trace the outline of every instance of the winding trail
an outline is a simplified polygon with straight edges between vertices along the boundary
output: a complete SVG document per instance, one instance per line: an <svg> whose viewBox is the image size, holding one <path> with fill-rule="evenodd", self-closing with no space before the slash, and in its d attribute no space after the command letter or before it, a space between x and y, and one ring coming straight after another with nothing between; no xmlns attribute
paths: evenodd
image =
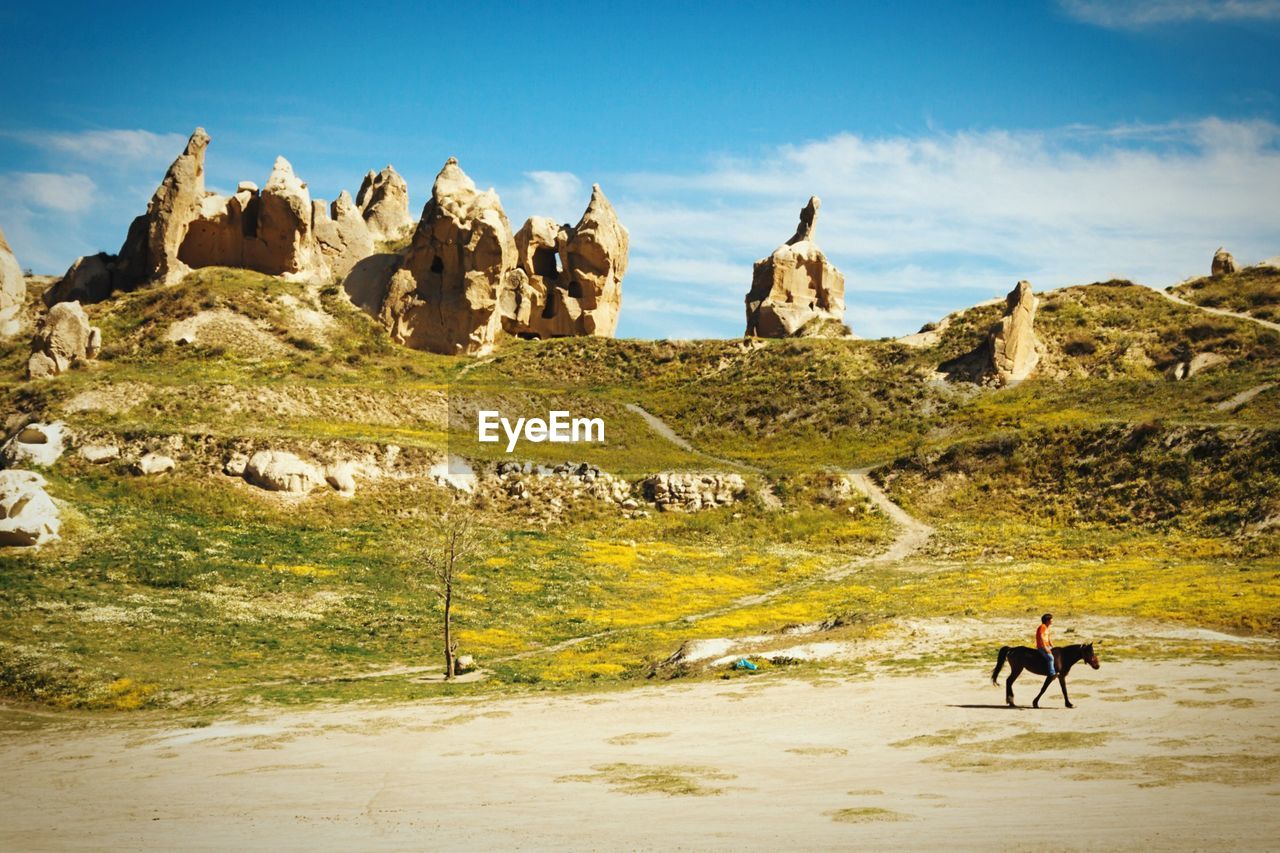
<svg viewBox="0 0 1280 853"><path fill-rule="evenodd" d="M1211 314L1251 322L1275 331L1280 331L1280 323L1260 319L1247 314L1203 306L1183 298L1167 290L1153 288L1155 292L1175 303Z"/></svg>

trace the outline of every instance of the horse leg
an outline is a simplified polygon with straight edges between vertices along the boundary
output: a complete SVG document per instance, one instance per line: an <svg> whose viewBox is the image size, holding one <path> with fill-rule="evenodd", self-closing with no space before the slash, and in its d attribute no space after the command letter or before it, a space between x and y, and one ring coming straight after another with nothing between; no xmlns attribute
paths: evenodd
<svg viewBox="0 0 1280 853"><path fill-rule="evenodd" d="M1054 681L1056 676L1047 676L1039 692L1033 701L1033 708L1038 708L1038 703L1040 699L1046 691L1049 685Z"/></svg>
<svg viewBox="0 0 1280 853"><path fill-rule="evenodd" d="M1065 673L1058 676L1064 698L1065 706L1068 708L1074 708L1074 705L1070 702L1066 685Z"/></svg>
<svg viewBox="0 0 1280 853"><path fill-rule="evenodd" d="M1011 662L1011 671L1006 683L1006 701L1008 706L1013 707L1017 707L1014 700L1013 687L1014 682L1020 674L1022 670L1022 666L1016 663Z"/></svg>

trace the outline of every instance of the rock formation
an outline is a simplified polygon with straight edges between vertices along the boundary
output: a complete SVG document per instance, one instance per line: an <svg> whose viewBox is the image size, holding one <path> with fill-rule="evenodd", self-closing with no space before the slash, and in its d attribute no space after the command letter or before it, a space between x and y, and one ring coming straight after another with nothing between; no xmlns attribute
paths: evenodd
<svg viewBox="0 0 1280 853"><path fill-rule="evenodd" d="M52 423L31 423L21 429L0 448L0 467L8 468L33 466L50 467L56 463L64 453L68 435L66 425L59 420Z"/></svg>
<svg viewBox="0 0 1280 853"><path fill-rule="evenodd" d="M384 241L394 241L403 238L413 230L414 223L410 213L407 182L389 165L378 174L371 170L367 174L357 194L355 202L366 224L373 240Z"/></svg>
<svg viewBox="0 0 1280 853"><path fill-rule="evenodd" d="M60 302L49 309L32 341L27 367L28 377L32 379L52 376L66 372L75 361L95 358L101 347L101 330L90 325L89 320L79 302Z"/></svg>
<svg viewBox="0 0 1280 853"><path fill-rule="evenodd" d="M91 464L104 464L119 459L121 455L120 446L112 444L84 444L77 449L80 457Z"/></svg>
<svg viewBox="0 0 1280 853"><path fill-rule="evenodd" d="M306 494L316 487L326 482L322 472L314 465L289 452L264 450L256 453L248 460L243 472L244 480L266 490L287 492L293 494Z"/></svg>
<svg viewBox="0 0 1280 853"><path fill-rule="evenodd" d="M278 156L264 188L243 180L229 198L205 190L204 161L210 137L198 127L154 194L145 213L134 220L118 255L101 254L79 258L45 297L47 304L76 300L95 303L118 291L129 291L142 286L175 283L196 267L229 266L298 279L321 280L343 274L374 249L365 216L345 192L334 205L331 218L313 204L306 182L299 179L286 159ZM403 179L385 171L380 190L370 190L370 207L379 223L392 222Z"/></svg>
<svg viewBox="0 0 1280 853"><path fill-rule="evenodd" d="M385 291L380 316L394 340L416 349L448 354L481 352L492 344L500 326L499 299L516 262L516 248L510 226L495 191L480 192L451 157L438 175L411 243Z"/></svg>
<svg viewBox="0 0 1280 853"><path fill-rule="evenodd" d="M313 218L316 239L324 259L334 276L345 276L356 263L374 253L373 237L370 230L349 193L344 190L326 212L322 203L313 202L314 211Z"/></svg>
<svg viewBox="0 0 1280 853"><path fill-rule="evenodd" d="M742 477L737 474L716 473L661 472L645 479L641 484L645 499L651 501L662 511L693 512L733 503L747 497L747 487Z"/></svg>
<svg viewBox="0 0 1280 853"><path fill-rule="evenodd" d="M842 334L848 331L843 327L844 303L844 277L826 258L813 240L820 200L813 196L802 211L795 235L766 258L754 264L752 287L746 298L747 336L772 337L791 337L815 321L833 321Z"/></svg>
<svg viewBox="0 0 1280 853"><path fill-rule="evenodd" d="M1029 376L1039 362L1039 344L1034 334L1033 323L1039 300L1033 295L1030 282L1020 281L1006 297L1006 309L1003 317L992 330L990 340L991 363L990 368L999 384L1004 385L1023 380Z"/></svg>
<svg viewBox="0 0 1280 853"><path fill-rule="evenodd" d="M57 539L60 526L59 510L44 489L46 482L42 476L33 472L21 470L0 470L0 546L36 546Z"/></svg>
<svg viewBox="0 0 1280 853"><path fill-rule="evenodd" d="M503 302L503 328L510 334L540 338L589 335L613 337L621 304L621 281L627 269L629 236L598 184L593 186L588 206L576 227L561 226L544 217L531 217L515 236L518 255L518 269L509 279L510 285Z"/></svg>
<svg viewBox="0 0 1280 853"><path fill-rule="evenodd" d="M153 452L148 452L131 464L130 471L136 476L152 476L173 472L176 467L175 461L169 456Z"/></svg>
<svg viewBox="0 0 1280 853"><path fill-rule="evenodd" d="M1237 269L1234 257L1222 247L1219 247L1213 258L1211 266L1211 275L1214 277L1235 273Z"/></svg>
<svg viewBox="0 0 1280 853"><path fill-rule="evenodd" d="M1 229L0 231L0 339L10 337L21 331L26 297L26 283L20 266Z"/></svg>

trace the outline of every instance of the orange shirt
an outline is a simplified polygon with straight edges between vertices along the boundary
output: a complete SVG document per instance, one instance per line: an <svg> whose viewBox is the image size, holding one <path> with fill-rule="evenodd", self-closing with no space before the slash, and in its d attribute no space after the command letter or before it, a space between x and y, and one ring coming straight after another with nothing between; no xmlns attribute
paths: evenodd
<svg viewBox="0 0 1280 853"><path fill-rule="evenodd" d="M1036 641L1037 649L1044 650L1051 649L1052 645L1049 634L1050 626L1042 623L1037 629L1036 634Z"/></svg>

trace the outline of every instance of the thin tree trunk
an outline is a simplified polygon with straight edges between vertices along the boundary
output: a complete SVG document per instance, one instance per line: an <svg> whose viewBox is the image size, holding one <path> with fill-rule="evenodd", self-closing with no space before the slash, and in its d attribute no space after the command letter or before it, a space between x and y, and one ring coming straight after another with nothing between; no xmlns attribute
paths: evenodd
<svg viewBox="0 0 1280 853"><path fill-rule="evenodd" d="M453 646L451 638L451 609L452 587L451 578L445 582L444 611L444 624L443 631L445 662L445 680L451 680L454 676L454 663Z"/></svg>

